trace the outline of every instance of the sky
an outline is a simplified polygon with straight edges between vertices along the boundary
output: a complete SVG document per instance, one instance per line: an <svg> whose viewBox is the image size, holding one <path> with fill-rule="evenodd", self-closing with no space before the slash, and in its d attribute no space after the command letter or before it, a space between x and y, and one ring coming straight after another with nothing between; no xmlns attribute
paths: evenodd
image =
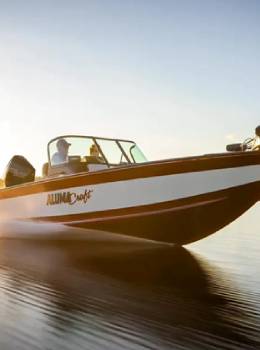
<svg viewBox="0 0 260 350"><path fill-rule="evenodd" d="M130 139L135 140L150 160L224 151L227 143L238 142L253 135L255 127L260 124L260 1L256 0L108 0L39 1L0 0L0 121L1 139L0 176L12 155L23 154L38 170L47 158L46 145L51 138L64 134L81 134Z"/></svg>

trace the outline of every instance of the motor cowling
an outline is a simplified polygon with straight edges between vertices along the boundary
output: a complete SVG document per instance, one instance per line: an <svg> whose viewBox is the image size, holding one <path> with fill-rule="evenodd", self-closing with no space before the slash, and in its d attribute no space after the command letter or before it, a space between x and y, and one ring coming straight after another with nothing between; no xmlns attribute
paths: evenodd
<svg viewBox="0 0 260 350"><path fill-rule="evenodd" d="M5 185L7 187L23 184L29 182L33 182L35 179L35 169L25 157L18 155L16 155L11 158L6 168L4 179Z"/></svg>

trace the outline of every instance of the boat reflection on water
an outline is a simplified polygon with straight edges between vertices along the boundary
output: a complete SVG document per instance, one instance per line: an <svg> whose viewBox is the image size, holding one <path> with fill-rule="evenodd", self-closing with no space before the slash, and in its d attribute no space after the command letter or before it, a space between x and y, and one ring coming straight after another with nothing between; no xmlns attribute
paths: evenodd
<svg viewBox="0 0 260 350"><path fill-rule="evenodd" d="M22 349L49 348L54 349L190 349L247 349L260 347L253 330L249 331L249 325L254 323L253 318L245 310L250 309L250 305L239 297L239 291L231 285L223 272L183 248L176 248L169 246L159 246L145 242L140 244L125 242L103 242L87 243L72 241L42 241L2 240L0 246L0 289L1 295L0 348L7 349L17 348Z"/></svg>

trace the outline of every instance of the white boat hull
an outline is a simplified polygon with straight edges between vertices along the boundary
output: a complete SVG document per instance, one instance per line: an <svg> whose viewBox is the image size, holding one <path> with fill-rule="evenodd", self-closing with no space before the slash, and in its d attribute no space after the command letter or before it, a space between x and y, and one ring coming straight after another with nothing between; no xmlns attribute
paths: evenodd
<svg viewBox="0 0 260 350"><path fill-rule="evenodd" d="M202 164L199 169L192 170L192 159L188 158L180 161L176 160L150 163L141 166L129 168L114 169L88 174L67 176L1 190L0 195L0 210L2 219L44 221L62 223L73 226L99 229L139 237L181 244L185 244L209 235L233 220L256 202L259 198L260 160L259 154L253 161L248 161L243 155L243 162L232 163L230 168L228 160L224 166L219 167L213 159L207 158L207 166L203 165L203 157L198 158L196 162ZM228 157L221 156L222 162Z"/></svg>

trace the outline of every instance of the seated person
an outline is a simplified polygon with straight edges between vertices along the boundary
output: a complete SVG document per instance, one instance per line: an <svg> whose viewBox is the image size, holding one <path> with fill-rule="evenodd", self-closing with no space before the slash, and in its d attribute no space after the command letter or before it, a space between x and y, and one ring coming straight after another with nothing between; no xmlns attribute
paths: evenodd
<svg viewBox="0 0 260 350"><path fill-rule="evenodd" d="M59 139L56 144L57 150L57 152L53 154L52 158L51 159L51 163L52 165L56 165L68 162L68 151L71 144L69 143L64 139Z"/></svg>
<svg viewBox="0 0 260 350"><path fill-rule="evenodd" d="M100 154L100 152L98 146L94 144L92 144L89 150L89 152L90 156L86 157L87 162L100 163L104 163L104 159L103 158Z"/></svg>

